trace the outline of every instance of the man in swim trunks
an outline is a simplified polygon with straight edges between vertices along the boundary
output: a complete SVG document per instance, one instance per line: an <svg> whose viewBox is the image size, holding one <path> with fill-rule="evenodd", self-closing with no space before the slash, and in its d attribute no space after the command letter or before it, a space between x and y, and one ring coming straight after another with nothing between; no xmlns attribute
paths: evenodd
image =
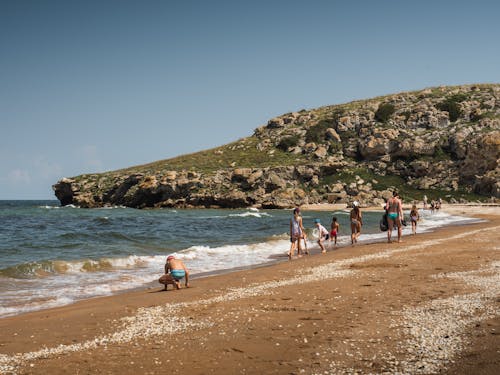
<svg viewBox="0 0 500 375"><path fill-rule="evenodd" d="M403 214L402 203L398 196L398 191L393 191L393 197L388 200L386 206L388 226L387 237L388 235L388 242L391 243L392 230L396 224L398 231L398 242L403 242L401 241L402 229L402 222Z"/></svg>
<svg viewBox="0 0 500 375"><path fill-rule="evenodd" d="M185 278L185 287L188 288L189 286L189 271L181 260L176 259L173 255L167 257L167 260L165 266L165 274L159 278L159 283L164 284L164 290L166 290L169 284L173 285L176 289L180 289L180 280Z"/></svg>

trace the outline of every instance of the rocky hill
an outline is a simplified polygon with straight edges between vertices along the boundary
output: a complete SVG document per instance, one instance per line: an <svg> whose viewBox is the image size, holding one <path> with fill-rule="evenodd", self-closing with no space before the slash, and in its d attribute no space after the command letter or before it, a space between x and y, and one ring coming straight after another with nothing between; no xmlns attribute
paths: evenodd
<svg viewBox="0 0 500 375"><path fill-rule="evenodd" d="M360 201L364 204L380 204L390 193L390 189L398 187L406 201L420 199L425 194L431 199L439 196L448 201L494 200L500 197L500 83L450 87L440 87L290 113L271 119L267 124L256 129L253 135L230 144L213 149L116 171L65 178L56 183L53 188L62 205L72 204L83 207L95 207L118 205L141 208L150 207L240 207L284 208L307 203Z"/></svg>

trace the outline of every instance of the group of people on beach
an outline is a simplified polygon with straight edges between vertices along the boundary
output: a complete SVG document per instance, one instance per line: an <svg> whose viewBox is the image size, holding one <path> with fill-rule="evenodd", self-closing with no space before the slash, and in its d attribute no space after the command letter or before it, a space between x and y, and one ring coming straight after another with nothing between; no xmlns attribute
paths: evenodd
<svg viewBox="0 0 500 375"><path fill-rule="evenodd" d="M402 242L402 227L407 225L404 217L402 200L398 192L395 190L384 206L387 223L387 239L389 243L393 242L392 237L393 230L397 229L397 242ZM298 257L309 254L307 246L307 235L300 212L300 208L296 207L293 211L293 216L290 221L290 247L287 258L291 259L296 253ZM337 238L340 226L337 217L333 216L329 231L322 225L320 219L315 219L314 221L317 231L317 241L322 253L326 253L325 241L334 242L334 246L337 247ZM359 202L353 201L349 216L349 220L351 232L351 244L355 245L358 241L363 223L363 220ZM420 219L420 215L416 205L413 203L410 213L410 218L412 229L412 234L416 234L417 224ZM304 244L304 251L302 247L302 241Z"/></svg>
<svg viewBox="0 0 500 375"><path fill-rule="evenodd" d="M300 208L296 207L293 211L293 215L290 221L290 248L288 254L288 258L291 259L297 251L297 257L301 257L303 254L308 255L309 253L307 246L307 235L300 212ZM325 241L333 242L333 246L337 247L337 239L340 227L340 225L336 216L334 216L331 222L329 231L322 225L320 219L315 219L314 221L317 231L317 242L321 250L321 253L326 253ZM361 211L358 203L356 200L352 205L352 209L350 213L351 241L353 245L357 242L361 232L361 228L363 224ZM302 251L302 241L304 244L304 251Z"/></svg>
<svg viewBox="0 0 500 375"><path fill-rule="evenodd" d="M290 221L290 226L289 230L290 238L290 247L287 258L292 259L296 252L298 257L309 254L307 243L307 234L303 224L300 208L296 207L293 211L293 215ZM397 242L402 242L402 226L406 225L404 221L403 206L402 201L397 191L394 191L392 197L387 200L385 207L388 227L387 228L387 239L390 244L392 241L392 231L397 228ZM164 290L167 290L168 285L173 285L176 290L181 288L181 280L185 278L185 287L189 287L189 271L182 261L171 255L166 258L165 273L158 281L164 285ZM325 241L333 242L333 246L336 247L340 226L337 217L333 215L329 230L322 225L320 219L315 219L314 221L317 231L317 243L321 249L321 253L326 253ZM353 201L349 216L349 220L351 232L351 244L354 245L358 242L363 224L363 220L359 202ZM417 222L421 219L417 208L414 203L410 212L410 217L412 228L412 233L416 235ZM424 197L424 209L427 203L427 197Z"/></svg>
<svg viewBox="0 0 500 375"><path fill-rule="evenodd" d="M398 243L402 243L402 226L406 226L406 221L404 217L402 200L397 191L395 190L392 197L388 199L385 208L387 219L388 226L387 235L388 243L392 243L392 233L394 228L397 228ZM412 234L415 235L417 228L417 224L420 219L420 215L418 210L416 204L413 204L410 213L410 218L412 229ZM427 199L424 195L424 205Z"/></svg>
<svg viewBox="0 0 500 375"><path fill-rule="evenodd" d="M440 197L436 200L432 200L430 203L430 207L431 213L434 213L435 210L439 210L441 207L442 203L442 199ZM428 199L426 195L424 195L423 198L423 206L424 210L427 210L428 206Z"/></svg>

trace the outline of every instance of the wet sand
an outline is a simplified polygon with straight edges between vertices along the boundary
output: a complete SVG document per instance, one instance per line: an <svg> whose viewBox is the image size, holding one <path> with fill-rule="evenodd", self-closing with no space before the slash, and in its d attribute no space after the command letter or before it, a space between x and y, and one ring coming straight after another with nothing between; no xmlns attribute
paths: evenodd
<svg viewBox="0 0 500 375"><path fill-rule="evenodd" d="M402 244L391 243L360 244L269 266L195 279L189 289L163 292L160 285L114 296L82 301L69 306L0 319L0 372L26 374L156 374L167 372L181 374L244 374L405 373L496 374L500 372L500 227L499 207L445 207L446 211L480 217L488 221L476 224L443 228L431 233L406 236Z"/></svg>

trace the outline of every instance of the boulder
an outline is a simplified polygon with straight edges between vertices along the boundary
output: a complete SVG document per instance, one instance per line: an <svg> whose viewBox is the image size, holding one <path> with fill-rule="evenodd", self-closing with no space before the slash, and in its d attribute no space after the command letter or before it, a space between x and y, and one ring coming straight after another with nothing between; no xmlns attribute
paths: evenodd
<svg viewBox="0 0 500 375"><path fill-rule="evenodd" d="M316 150L315 150L313 155L318 159L323 159L327 156L328 152L325 146L319 145L321 146L318 146Z"/></svg>
<svg viewBox="0 0 500 375"><path fill-rule="evenodd" d="M341 142L341 139L337 132L332 128L328 128L326 131L326 137L327 139L332 141Z"/></svg>
<svg viewBox="0 0 500 375"><path fill-rule="evenodd" d="M64 206L71 204L73 204L74 193L79 190L76 186L74 179L64 178L52 186L52 188L56 197L60 202L61 205Z"/></svg>
<svg viewBox="0 0 500 375"><path fill-rule="evenodd" d="M317 149L317 145L313 142L312 142L304 145L303 150L306 153L312 153Z"/></svg>
<svg viewBox="0 0 500 375"><path fill-rule="evenodd" d="M468 147L466 156L460 169L460 176L467 181L471 181L475 180L477 175L481 176L497 168L499 164L500 154L500 131L496 131L488 134L485 134L475 139L475 142Z"/></svg>
<svg viewBox="0 0 500 375"><path fill-rule="evenodd" d="M86 192L84 193L78 194L74 196L73 200L73 204L79 207L84 208L92 208L97 207L93 194L90 192Z"/></svg>
<svg viewBox="0 0 500 375"><path fill-rule="evenodd" d="M389 153L390 147L390 140L385 138L381 138L373 136L369 136L369 137L360 142L358 148L360 153L362 157L368 160L374 160L380 157Z"/></svg>
<svg viewBox="0 0 500 375"><path fill-rule="evenodd" d="M267 177L265 181L265 189L268 193L278 189L282 189L286 187L286 181L275 173L276 172L270 172Z"/></svg>
<svg viewBox="0 0 500 375"><path fill-rule="evenodd" d="M283 128L285 125L285 123L283 119L278 117L276 118L274 118L268 121L267 128L272 129Z"/></svg>

